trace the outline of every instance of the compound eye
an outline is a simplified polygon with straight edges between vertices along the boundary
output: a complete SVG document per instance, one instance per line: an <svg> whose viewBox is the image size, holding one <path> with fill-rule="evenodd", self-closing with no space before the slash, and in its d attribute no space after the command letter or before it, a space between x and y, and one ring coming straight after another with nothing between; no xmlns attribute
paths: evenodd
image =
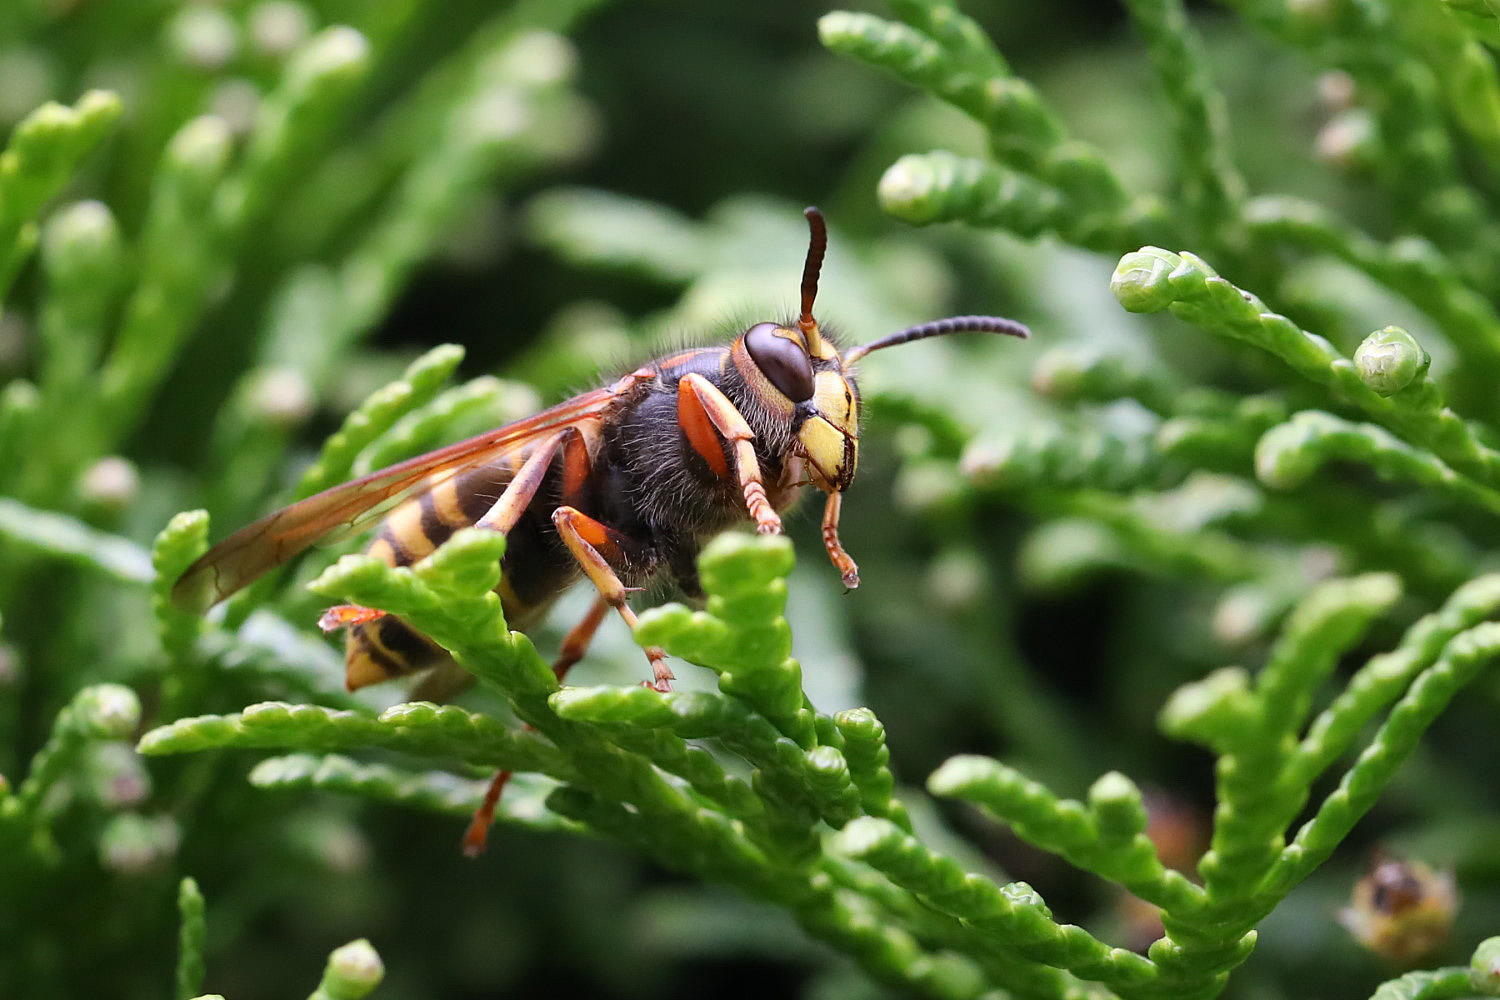
<svg viewBox="0 0 1500 1000"><path fill-rule="evenodd" d="M777 333L781 328L777 324L766 322L751 327L744 336L744 343L753 361L774 386L793 402L802 402L811 398L815 390L814 377L810 360L805 350L799 343Z"/></svg>

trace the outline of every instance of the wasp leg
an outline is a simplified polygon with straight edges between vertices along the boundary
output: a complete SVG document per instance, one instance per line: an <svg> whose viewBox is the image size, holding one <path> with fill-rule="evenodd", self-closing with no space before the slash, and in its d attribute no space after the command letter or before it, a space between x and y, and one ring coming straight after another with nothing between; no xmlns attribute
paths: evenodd
<svg viewBox="0 0 1500 1000"><path fill-rule="evenodd" d="M567 633L560 647L558 656L553 665L553 670L559 682L563 680L570 668L584 657L595 633L610 608L609 602L601 596L594 603L585 617Z"/></svg>
<svg viewBox="0 0 1500 1000"><path fill-rule="evenodd" d="M317 623L320 630L326 633L336 631L342 628L369 623L386 615L385 611L358 605L344 604L328 608L320 616Z"/></svg>
<svg viewBox="0 0 1500 1000"><path fill-rule="evenodd" d="M568 632L561 645L558 656L553 665L554 673L561 682L569 669L583 658L593 637L609 609L609 603L602 596L597 598L584 618ZM501 770L494 774L482 802L472 818L463 838L463 853L468 857L476 857L485 850L488 828L493 824L496 810L504 789L514 772Z"/></svg>
<svg viewBox="0 0 1500 1000"><path fill-rule="evenodd" d="M568 437L582 437L576 429L569 428L546 439L525 460L493 506L475 522L475 527L487 528L505 534L511 531L537 494L559 450Z"/></svg>
<svg viewBox="0 0 1500 1000"><path fill-rule="evenodd" d="M843 547L838 536L838 524L841 510L842 492L834 491L828 494L822 521L822 537L825 548L833 565L841 574L844 585L850 589L859 587L858 566Z"/></svg>
<svg viewBox="0 0 1500 1000"><path fill-rule="evenodd" d="M755 436L744 417L724 394L701 374L689 373L678 382L678 418L691 446L721 478L729 478L730 472L724 459L719 439L729 444L734 457L734 472L742 491L747 510L761 534L776 534L782 531L781 519L769 502L757 459L751 442Z"/></svg>
<svg viewBox="0 0 1500 1000"><path fill-rule="evenodd" d="M492 778L480 805L476 810L466 830L462 843L462 852L466 857L475 858L484 852L486 846L488 829L493 823L496 810L503 791L514 773L509 770L496 771Z"/></svg>
<svg viewBox="0 0 1500 1000"><path fill-rule="evenodd" d="M603 600L614 609L633 631L638 618L625 601L629 591L614 569L647 555L642 544L569 506L561 506L553 512L553 522L574 559L597 588ZM656 647L647 647L645 652L652 665L653 678L649 685L660 692L669 691L673 674L666 662L664 651Z"/></svg>

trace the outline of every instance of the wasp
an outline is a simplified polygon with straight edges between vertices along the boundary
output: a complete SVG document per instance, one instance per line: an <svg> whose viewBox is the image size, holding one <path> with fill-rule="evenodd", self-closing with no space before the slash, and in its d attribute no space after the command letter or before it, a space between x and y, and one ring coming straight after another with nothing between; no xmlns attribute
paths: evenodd
<svg viewBox="0 0 1500 1000"><path fill-rule="evenodd" d="M529 418L380 470L299 501L233 533L192 564L174 586L173 597L186 608L205 609L334 532L342 532L387 510L368 552L394 566L415 563L467 525L507 534L499 592L507 621L522 632L533 628L563 591L585 576L598 591L590 611L565 637L554 667L559 678L584 655L592 636L612 609L632 628L637 619L626 598L655 578L668 577L689 597L702 597L694 562L706 538L747 518L761 534L781 533L782 514L809 485L825 493L822 544L847 588L858 586L858 568L840 542L838 528L843 495L856 473L861 402L853 365L872 351L930 337L970 331L1029 337L1026 326L999 316L958 316L916 325L843 352L812 315L828 234L820 211L808 208L810 235L800 289L800 315L786 322L756 322L727 343L671 353ZM328 610L320 622L328 630L346 626L346 684L351 689L452 663L446 651L392 615L348 604ZM661 649L647 648L652 688L668 691L673 674Z"/></svg>

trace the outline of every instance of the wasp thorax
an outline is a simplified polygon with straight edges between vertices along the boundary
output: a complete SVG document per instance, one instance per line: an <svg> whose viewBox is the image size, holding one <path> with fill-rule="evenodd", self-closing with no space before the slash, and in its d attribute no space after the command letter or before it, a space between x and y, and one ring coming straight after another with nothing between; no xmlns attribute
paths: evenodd
<svg viewBox="0 0 1500 1000"><path fill-rule="evenodd" d="M798 331L769 322L763 322L751 327L743 337L744 345L752 360L774 387L792 401L798 403L808 400L814 395L815 383L811 362Z"/></svg>

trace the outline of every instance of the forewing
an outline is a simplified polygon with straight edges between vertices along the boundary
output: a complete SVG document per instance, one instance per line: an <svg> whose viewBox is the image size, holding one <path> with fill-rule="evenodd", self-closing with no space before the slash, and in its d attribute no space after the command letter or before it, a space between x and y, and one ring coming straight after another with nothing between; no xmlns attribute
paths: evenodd
<svg viewBox="0 0 1500 1000"><path fill-rule="evenodd" d="M211 548L185 571L171 590L174 602L187 609L204 610L237 591L265 572L289 560L331 534L352 529L388 509L394 503L419 495L449 477L497 461L504 455L573 425L598 418L619 394L618 386L593 390L526 419L416 457L308 497L241 528Z"/></svg>

